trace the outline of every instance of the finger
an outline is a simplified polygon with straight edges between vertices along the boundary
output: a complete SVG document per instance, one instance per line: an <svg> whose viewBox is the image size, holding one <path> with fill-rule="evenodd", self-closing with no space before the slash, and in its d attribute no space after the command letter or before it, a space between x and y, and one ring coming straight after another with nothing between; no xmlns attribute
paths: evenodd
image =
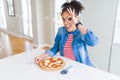
<svg viewBox="0 0 120 80"><path fill-rule="evenodd" d="M75 9L72 10L70 7L69 10L70 15L74 16L75 13Z"/></svg>
<svg viewBox="0 0 120 80"><path fill-rule="evenodd" d="M70 8L69 8L71 15L73 12L71 8Z"/></svg>
<svg viewBox="0 0 120 80"><path fill-rule="evenodd" d="M75 9L73 9L73 17L75 14Z"/></svg>
<svg viewBox="0 0 120 80"><path fill-rule="evenodd" d="M35 57L35 63L38 64L39 64L40 60L38 57Z"/></svg>
<svg viewBox="0 0 120 80"><path fill-rule="evenodd" d="M67 8L67 10L71 17L72 16L74 15L72 9L71 8Z"/></svg>
<svg viewBox="0 0 120 80"><path fill-rule="evenodd" d="M41 60L44 60L50 58L48 55L47 57L45 57Z"/></svg>
<svg viewBox="0 0 120 80"><path fill-rule="evenodd" d="M70 14L71 13L69 8L67 8L68 13Z"/></svg>

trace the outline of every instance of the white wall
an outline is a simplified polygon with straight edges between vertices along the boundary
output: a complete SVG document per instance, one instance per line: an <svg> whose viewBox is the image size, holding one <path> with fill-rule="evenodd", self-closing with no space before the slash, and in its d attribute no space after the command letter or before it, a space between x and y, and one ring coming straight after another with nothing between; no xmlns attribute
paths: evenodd
<svg viewBox="0 0 120 80"><path fill-rule="evenodd" d="M109 72L120 76L120 61L119 63L120 59L120 44L113 44L112 46L111 59L110 64L110 68Z"/></svg>
<svg viewBox="0 0 120 80"><path fill-rule="evenodd" d="M39 45L40 44L44 43L44 36L45 38L44 33L44 0L31 0L31 2L32 6L31 4L32 10L32 17L33 23L32 21L33 27L33 37L35 44Z"/></svg>
<svg viewBox="0 0 120 80"><path fill-rule="evenodd" d="M83 23L84 23L86 27L91 28L98 37L99 39L99 43L96 47L92 48L89 48L89 51L91 59L97 66L98 68L103 70L108 71L109 66L109 62L111 50L112 40L113 36L114 24L116 9L116 6L117 0L84 0L83 3L85 7L85 9L83 13Z"/></svg>
<svg viewBox="0 0 120 80"><path fill-rule="evenodd" d="M120 61L119 63L120 59L119 56L120 58L120 46L119 42L120 38L119 40L116 33L118 33L118 32L120 25L117 24L120 24L120 22L118 18L119 18L118 15L120 15L120 14L118 14L119 9L118 9L120 5L120 3L118 0L118 6L117 4L118 8L117 6L116 16L115 29L114 28L115 33L114 31L114 37L112 47L111 53L110 66L109 72L120 76Z"/></svg>
<svg viewBox="0 0 120 80"><path fill-rule="evenodd" d="M32 15L33 23L32 21L33 25L33 40L35 44L39 46L40 45L44 44L48 43L46 44L50 44L52 43L52 39L54 34L53 33L53 27L54 29L53 24L53 19L54 21L53 15L54 15L52 10L55 9L51 6L53 6L53 2L52 4L53 1L47 0L30 0L32 1L31 5L32 3Z"/></svg>
<svg viewBox="0 0 120 80"><path fill-rule="evenodd" d="M45 2L45 27L44 25L45 29L45 39L47 40L45 40L48 45L49 43L51 46L54 39L54 24L55 26L54 21L54 1L56 0L44 0Z"/></svg>

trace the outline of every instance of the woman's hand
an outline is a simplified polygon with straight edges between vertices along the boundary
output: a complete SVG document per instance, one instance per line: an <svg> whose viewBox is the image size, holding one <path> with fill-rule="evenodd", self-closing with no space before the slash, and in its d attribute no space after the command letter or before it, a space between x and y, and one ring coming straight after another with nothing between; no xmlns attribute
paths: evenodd
<svg viewBox="0 0 120 80"><path fill-rule="evenodd" d="M71 21L71 27L67 30L70 32L72 32L76 30L76 23L78 23L79 19L78 21L78 17L75 13L75 10L73 8L73 12L71 8L68 8L67 10L70 15L68 18L68 21ZM87 33L87 29L83 26L82 25L78 25L78 29L80 30L82 34L86 34Z"/></svg>
<svg viewBox="0 0 120 80"><path fill-rule="evenodd" d="M72 32L76 30L76 25L75 25L78 21L77 15L76 17L75 15L75 10L73 8L73 12L71 8L68 8L67 10L70 15L67 19L69 22L70 20L71 26L68 30L70 32Z"/></svg>
<svg viewBox="0 0 120 80"><path fill-rule="evenodd" d="M51 57L46 53L45 53L39 56L35 57L35 63L38 64L39 64L40 60L46 59Z"/></svg>

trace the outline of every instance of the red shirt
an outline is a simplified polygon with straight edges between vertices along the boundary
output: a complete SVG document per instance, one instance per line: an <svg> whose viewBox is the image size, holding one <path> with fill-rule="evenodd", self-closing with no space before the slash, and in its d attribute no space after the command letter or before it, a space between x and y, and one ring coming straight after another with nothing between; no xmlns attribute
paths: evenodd
<svg viewBox="0 0 120 80"><path fill-rule="evenodd" d="M70 59L75 60L76 60L74 54L73 50L72 49L72 44L73 38L73 34L68 34L68 38L65 44L64 49L64 56Z"/></svg>

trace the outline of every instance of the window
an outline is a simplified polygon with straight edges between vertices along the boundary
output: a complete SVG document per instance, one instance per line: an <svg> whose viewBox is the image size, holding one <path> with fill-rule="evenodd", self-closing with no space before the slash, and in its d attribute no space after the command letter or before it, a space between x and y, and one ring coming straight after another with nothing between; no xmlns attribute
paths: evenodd
<svg viewBox="0 0 120 80"><path fill-rule="evenodd" d="M5 0L0 0L0 28L6 29L6 23L5 16L5 12L4 9L5 11L4 6L4 2L3 1Z"/></svg>
<svg viewBox="0 0 120 80"><path fill-rule="evenodd" d="M33 37L32 28L32 22L31 9L31 0L21 0L22 6L22 17L23 21L22 19L23 23L23 27L24 35L28 36L29 37Z"/></svg>
<svg viewBox="0 0 120 80"><path fill-rule="evenodd" d="M10 16L15 16L14 5L14 1L12 0L7 0L7 2L8 14Z"/></svg>

